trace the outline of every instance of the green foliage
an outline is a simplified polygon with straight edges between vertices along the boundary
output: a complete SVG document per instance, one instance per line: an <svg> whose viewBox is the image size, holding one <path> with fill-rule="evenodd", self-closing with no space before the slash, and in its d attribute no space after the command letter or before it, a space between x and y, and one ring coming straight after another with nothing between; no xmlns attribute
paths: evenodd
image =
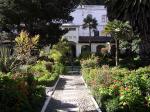
<svg viewBox="0 0 150 112"><path fill-rule="evenodd" d="M12 74L12 76L9 75L11 74L2 74L1 72L0 77L0 89L1 87L0 94L0 110L3 112L8 112L13 111L18 112L22 111L23 112L29 111L27 112L36 112L36 110L34 110L32 106L34 102L35 90L36 90L34 84L35 86L35 83L33 77L31 75L17 74Z"/></svg>
<svg viewBox="0 0 150 112"><path fill-rule="evenodd" d="M49 74L49 72L46 68L46 64L45 66L46 62L44 61L39 61L34 65L32 65L29 69L29 70L32 74L33 72L35 77L39 77L44 75Z"/></svg>
<svg viewBox="0 0 150 112"><path fill-rule="evenodd" d="M0 69L1 71L6 73L15 71L21 64L22 63L15 58L15 57L10 55L10 49L9 49L5 47L1 47L0 50Z"/></svg>
<svg viewBox="0 0 150 112"><path fill-rule="evenodd" d="M37 44L39 40L39 35L35 35L34 37L29 37L29 34L27 33L28 32L22 31L19 36L15 38L16 45L15 48L15 52L18 59L21 59L19 60L26 62L24 63L28 63L28 60L31 56L31 50L36 47Z"/></svg>
<svg viewBox="0 0 150 112"><path fill-rule="evenodd" d="M96 29L96 28L98 24L96 19L91 16L93 15L88 14L90 15L86 15L88 16L83 20L84 24L83 23L83 28Z"/></svg>
<svg viewBox="0 0 150 112"><path fill-rule="evenodd" d="M0 22L1 26L4 26L9 29L14 29L14 27L18 30L23 29L27 30L31 35L39 34L41 38L40 39L39 43L43 46L56 43L59 40L60 36L64 34L65 33L60 27L62 22L72 21L72 17L70 16L70 12L72 12L78 5L80 1L81 0L58 0L60 1L54 0L47 0L43 1L39 0L27 0L29 1L23 0L1 0L0 5L0 11L1 13L0 18Z"/></svg>
<svg viewBox="0 0 150 112"><path fill-rule="evenodd" d="M118 20L113 20L115 21L109 21L105 27L104 32L102 33L109 34L114 38L116 39L129 40L132 38L133 38L133 32L132 28L129 23L127 20L127 22L123 22Z"/></svg>
<svg viewBox="0 0 150 112"><path fill-rule="evenodd" d="M62 74L64 71L64 66L62 64L58 63L54 64L55 65L50 65L48 68L47 65L48 64L50 63L43 61L38 61L37 64L36 64L29 69L29 72L31 72L37 80L38 81L38 85L46 86L50 87L48 86L53 86L53 85L58 78L60 74Z"/></svg>
<svg viewBox="0 0 150 112"><path fill-rule="evenodd" d="M90 86L97 101L99 102L100 99L100 103L103 109L108 112L120 112L124 111L135 112L135 109L137 112L141 112L143 111L148 112L150 108L149 98L150 88L149 90L150 75L150 71L149 67L142 68L136 69L138 70L129 71L128 69L115 67L114 68L110 68L106 65L101 68L85 68L87 67L82 68L82 73L86 81L89 85Z"/></svg>
<svg viewBox="0 0 150 112"><path fill-rule="evenodd" d="M79 4L84 5L103 5L105 0L79 0L82 2Z"/></svg>
<svg viewBox="0 0 150 112"><path fill-rule="evenodd" d="M110 99L105 103L106 107L106 111L109 112L121 112L121 110L119 106L119 99L117 98L113 98L115 99Z"/></svg>
<svg viewBox="0 0 150 112"><path fill-rule="evenodd" d="M53 47L50 51L50 55L49 53L48 57L53 59L54 61L58 63L58 62L61 63L65 63L65 62L68 58L67 54L70 53L70 48L69 44L67 40L61 39L63 40L61 40L55 45Z"/></svg>
<svg viewBox="0 0 150 112"><path fill-rule="evenodd" d="M150 2L146 0L131 0L133 1L128 0L124 1L124 0L123 1L117 0L113 1L115 0L105 0L106 2L106 6L108 9L108 15L109 19L116 19L121 20L130 21L131 25L133 26L136 31L137 29L139 33L140 32L143 36L143 34L146 35L148 34L150 25L149 24L149 13L148 13L150 9L150 5L149 7Z"/></svg>
<svg viewBox="0 0 150 112"><path fill-rule="evenodd" d="M57 51L59 50L53 49L50 51L50 58L51 58L56 62L60 62L62 58L62 56L61 52Z"/></svg>
<svg viewBox="0 0 150 112"><path fill-rule="evenodd" d="M139 34L142 41L141 42L142 46L145 46L141 48L141 54L142 58L149 58L150 54L149 47L150 49L150 39L149 35L150 23L149 19L150 19L149 15L150 7L150 1L148 0L121 0L104 0L106 1L106 5L108 13L108 17L111 21L112 20L116 19L124 21L129 21L134 30L135 33L136 31L136 34Z"/></svg>
<svg viewBox="0 0 150 112"><path fill-rule="evenodd" d="M119 58L119 42L120 40L124 40L128 41L126 40L131 40L134 36L132 28L129 24L129 22L123 22L118 20L114 20L109 22L108 21L107 25L106 25L104 30L103 33L111 35L114 39L115 40L116 52L116 66L118 66Z"/></svg>
<svg viewBox="0 0 150 112"><path fill-rule="evenodd" d="M91 58L81 60L81 67L84 68L93 68L97 67L99 62L98 63L98 58L93 55L90 57Z"/></svg>
<svg viewBox="0 0 150 112"><path fill-rule="evenodd" d="M91 56L91 52L87 50L88 51L84 51L80 54L79 59L87 59Z"/></svg>
<svg viewBox="0 0 150 112"><path fill-rule="evenodd" d="M12 111L17 112L36 112L40 111L42 106L43 106L42 102L44 102L45 98L45 87L53 86L58 78L60 74L62 74L64 71L64 67L62 64L58 63L57 63L54 65L53 65L49 62L42 61L38 61L37 64L33 65L30 65L27 67L27 71L23 73L24 72L18 71L19 72L5 74L0 72L0 110L3 112L8 112Z"/></svg>

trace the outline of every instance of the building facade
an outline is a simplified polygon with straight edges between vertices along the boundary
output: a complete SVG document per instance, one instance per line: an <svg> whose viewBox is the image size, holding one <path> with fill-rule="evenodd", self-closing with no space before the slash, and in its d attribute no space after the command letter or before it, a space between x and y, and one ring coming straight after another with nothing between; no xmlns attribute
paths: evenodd
<svg viewBox="0 0 150 112"><path fill-rule="evenodd" d="M83 6L78 6L70 15L74 18L73 21L70 22L62 25L63 30L64 29L68 29L68 33L66 33L63 37L67 39L74 47L75 54L74 54L77 58L80 55L85 47L89 47L89 40L91 43L91 52L96 53L99 47L101 46L105 46L107 44L105 43L111 42L112 39L110 37L106 37L106 36L105 34L104 36L102 32L104 28L108 21L107 14L107 10L104 6L98 5L81 5ZM96 29L92 30L91 32L91 36L89 36L89 30L88 28L84 29L83 28L84 21L83 21L89 14L93 16L92 17L96 19L98 24Z"/></svg>

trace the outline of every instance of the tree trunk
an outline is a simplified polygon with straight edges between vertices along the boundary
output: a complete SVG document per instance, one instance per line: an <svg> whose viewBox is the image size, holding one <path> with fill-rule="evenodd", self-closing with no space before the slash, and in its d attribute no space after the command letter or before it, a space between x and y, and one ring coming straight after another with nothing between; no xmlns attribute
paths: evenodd
<svg viewBox="0 0 150 112"><path fill-rule="evenodd" d="M117 67L119 63L119 40L115 39L116 49L115 57L116 65Z"/></svg>
<svg viewBox="0 0 150 112"><path fill-rule="evenodd" d="M140 46L140 56L142 60L149 60L150 58L150 39L148 40L144 38L142 38Z"/></svg>
<svg viewBox="0 0 150 112"><path fill-rule="evenodd" d="M89 34L90 38L89 36L89 41L90 53L92 51L91 46L91 28L89 28Z"/></svg>

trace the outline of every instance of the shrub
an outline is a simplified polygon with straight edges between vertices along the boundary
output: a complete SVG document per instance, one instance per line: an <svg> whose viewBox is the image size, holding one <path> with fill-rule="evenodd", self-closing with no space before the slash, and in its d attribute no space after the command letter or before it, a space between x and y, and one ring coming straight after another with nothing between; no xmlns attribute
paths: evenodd
<svg viewBox="0 0 150 112"><path fill-rule="evenodd" d="M82 52L79 57L79 59L86 59L90 58L91 54L91 52L87 50L87 51Z"/></svg>
<svg viewBox="0 0 150 112"><path fill-rule="evenodd" d="M56 49L52 49L50 52L50 57L48 58L52 58L55 62L60 62L62 58L62 56L61 52L57 51Z"/></svg>
<svg viewBox="0 0 150 112"><path fill-rule="evenodd" d="M15 57L10 55L10 51L11 53L10 49L9 49L5 47L1 47L0 50L0 71L4 72L5 73L16 71L17 69L21 64L21 63L18 59L17 61L17 57L16 59Z"/></svg>
<svg viewBox="0 0 150 112"><path fill-rule="evenodd" d="M97 67L99 62L98 58L93 55L91 56L93 57L83 60L81 60L81 67L84 68L93 68Z"/></svg>
<svg viewBox="0 0 150 112"><path fill-rule="evenodd" d="M102 107L104 111L111 112L125 112L123 111L135 112L135 110L138 112L148 112L150 109L150 84L150 71L149 67L142 68L136 69L138 70L129 71L128 69L115 67L114 68L110 68L106 65L101 68L86 68L88 67L82 68L82 73L86 81L91 88L96 99ZM94 83L89 83L92 82Z"/></svg>
<svg viewBox="0 0 150 112"><path fill-rule="evenodd" d="M0 79L0 100L1 98L0 103L0 110L3 112L8 112L12 111L17 112L23 111L34 112L30 101L28 98L32 95L28 93L31 93L27 90L29 90L28 82L26 83L25 84L26 80L25 82L25 77L23 77L23 76L18 78L14 77L16 78L9 76L11 75L6 74L5 76L5 74L1 74Z"/></svg>
<svg viewBox="0 0 150 112"><path fill-rule="evenodd" d="M106 107L106 111L109 112L121 112L121 109L119 105L119 98L117 98L119 97L107 100L107 102L105 102Z"/></svg>
<svg viewBox="0 0 150 112"><path fill-rule="evenodd" d="M28 59L30 58L31 54L31 50L36 47L37 44L39 40L39 35L35 35L34 37L30 37L28 33L25 31L21 31L20 35L17 37L15 39L16 44L15 49L15 55L16 55L18 59L22 60L25 64L28 63Z"/></svg>

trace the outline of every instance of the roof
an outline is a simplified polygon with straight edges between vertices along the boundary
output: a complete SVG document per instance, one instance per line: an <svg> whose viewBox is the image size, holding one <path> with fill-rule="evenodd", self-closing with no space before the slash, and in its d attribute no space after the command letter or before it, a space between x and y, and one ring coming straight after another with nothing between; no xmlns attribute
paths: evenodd
<svg viewBox="0 0 150 112"><path fill-rule="evenodd" d="M79 9L83 9L81 10L86 9L97 10L101 10L106 9L104 5L80 5L76 8Z"/></svg>
<svg viewBox="0 0 150 112"><path fill-rule="evenodd" d="M90 40L92 44L93 43L100 43L113 42L114 44L114 41L112 37L102 36L94 37L84 36L80 36L79 39L79 43L89 43Z"/></svg>
<svg viewBox="0 0 150 112"><path fill-rule="evenodd" d="M78 27L80 26L72 23L66 23L61 25L63 26L61 27Z"/></svg>

